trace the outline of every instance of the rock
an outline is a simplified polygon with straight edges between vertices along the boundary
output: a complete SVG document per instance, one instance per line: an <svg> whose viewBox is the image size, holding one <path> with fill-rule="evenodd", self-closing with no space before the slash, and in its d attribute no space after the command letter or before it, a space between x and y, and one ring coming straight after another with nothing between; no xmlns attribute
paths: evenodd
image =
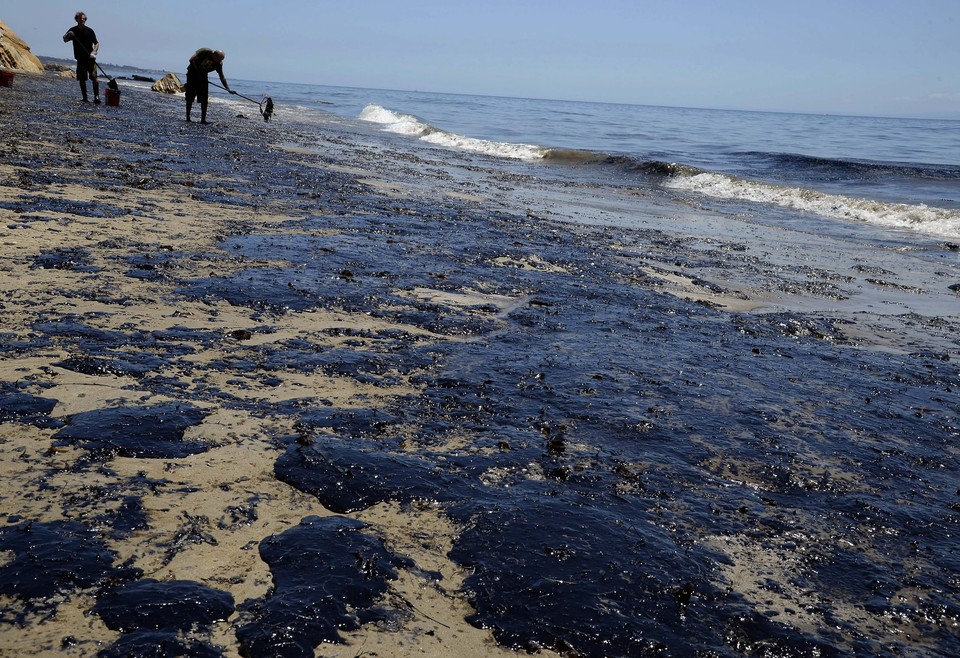
<svg viewBox="0 0 960 658"><path fill-rule="evenodd" d="M12 30L0 20L0 68L10 69L32 73L39 73L44 71L44 66L40 61L31 51L30 47Z"/></svg>
<svg viewBox="0 0 960 658"><path fill-rule="evenodd" d="M63 70L58 73L59 77L70 78L76 78L76 75L74 71L69 69L67 70Z"/></svg>
<svg viewBox="0 0 960 658"><path fill-rule="evenodd" d="M41 62L31 51L28 45L4 23L0 20L0 68L12 69L25 72L36 73L42 73L44 68Z"/></svg>
<svg viewBox="0 0 960 658"><path fill-rule="evenodd" d="M185 86L179 79L175 73L168 73L165 77L153 84L150 88L154 91L173 94L182 92L185 90Z"/></svg>

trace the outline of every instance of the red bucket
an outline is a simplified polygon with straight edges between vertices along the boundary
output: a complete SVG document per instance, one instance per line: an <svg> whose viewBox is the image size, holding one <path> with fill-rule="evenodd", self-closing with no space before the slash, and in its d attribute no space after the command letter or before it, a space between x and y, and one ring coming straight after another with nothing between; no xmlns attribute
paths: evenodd
<svg viewBox="0 0 960 658"><path fill-rule="evenodd" d="M115 107L119 106L120 96L120 91L109 88L105 90L106 105Z"/></svg>
<svg viewBox="0 0 960 658"><path fill-rule="evenodd" d="M11 71L0 71L0 86L7 87L12 87L14 77L14 73Z"/></svg>

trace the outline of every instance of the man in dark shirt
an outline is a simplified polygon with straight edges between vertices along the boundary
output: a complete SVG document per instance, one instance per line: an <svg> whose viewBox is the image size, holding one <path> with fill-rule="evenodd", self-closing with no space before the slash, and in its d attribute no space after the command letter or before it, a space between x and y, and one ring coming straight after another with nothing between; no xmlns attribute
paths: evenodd
<svg viewBox="0 0 960 658"><path fill-rule="evenodd" d="M208 48L199 48L190 59L187 71L186 94L186 121L191 121L191 111L194 100L200 102L201 114L201 123L208 124L206 120L209 90L208 74L213 71L217 72L223 87L232 94L238 93L230 89L223 72L222 65L225 55L222 50L214 51Z"/></svg>
<svg viewBox="0 0 960 658"><path fill-rule="evenodd" d="M83 102L89 102L88 97L86 81L88 77L92 80L95 104L100 104L99 89L97 74L96 58L99 48L99 44L94 30L86 26L87 16L82 12L77 12L75 18L77 25L68 30L63 37L64 42L73 41L74 56L77 62L77 75L81 89Z"/></svg>

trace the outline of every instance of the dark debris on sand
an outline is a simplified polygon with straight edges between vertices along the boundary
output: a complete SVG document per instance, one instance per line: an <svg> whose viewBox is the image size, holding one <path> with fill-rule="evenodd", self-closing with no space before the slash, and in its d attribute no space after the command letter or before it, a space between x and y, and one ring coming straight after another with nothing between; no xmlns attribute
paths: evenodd
<svg viewBox="0 0 960 658"><path fill-rule="evenodd" d="M121 108L66 112L59 79L17 79L17 114L28 138L64 144L37 163L23 135L0 145L5 186L22 189L19 201L2 205L9 230L62 216L110 223L129 214L108 204L37 201L38 189L59 183L43 172L72 170L70 183L104 189L183 190L197 202L288 217L281 227L240 220L225 223L218 247L171 248L162 241L98 245L116 255L113 266L173 304L231 305L247 312L251 323L224 336L199 326L98 328L95 316L67 308L35 308L30 326L13 328L0 354L10 361L66 351L48 367L99 379L123 378L127 387L168 402L118 403L56 420L41 378L0 382L0 427L47 430L50 450L75 450L69 469L112 480L61 504L81 521L48 522L11 517L0 531L0 549L11 557L0 565L1 625L22 625L50 596L92 591L94 612L119 634L101 656L223 655L208 634L212 624L229 623L243 656L306 656L366 624L402 628L408 614L383 603L398 571L418 568L350 514L387 502L438 505L461 529L447 558L468 571L462 595L475 610L469 619L507 649L581 656L955 656L960 649L958 456L960 389L957 359L935 351L860 350L839 320L795 312L733 313L659 292L610 244L642 241L678 263L701 257L660 231L558 225L530 214L442 198L389 198L345 171L350 164L377 169L376 154L358 146L311 154L288 158L272 142L318 143L304 126L249 121L201 127L180 122L181 105L157 94L125 93ZM269 594L239 602L220 589L188 581L153 582L107 547L151 523L143 501L169 483L119 478L110 468L119 459L178 461L219 447L191 435L217 408L269 419L284 431L260 438L279 449L274 476L342 516L306 518L285 532L260 537L257 547L273 578ZM347 408L316 397L267 401L247 394L313 375L387 391L409 384L418 392ZM97 252L93 243L36 250L28 265L81 277L76 302L124 305L124 291L97 286ZM271 339L280 317L319 309L362 315L382 328L345 328ZM169 556L243 525L190 517L168 541ZM513 303L452 304L416 293L424 289L452 295L482 294ZM26 495L54 496L43 481L51 467ZM217 349L219 356L204 366L193 357ZM10 121L14 112L7 97L0 107Z"/></svg>

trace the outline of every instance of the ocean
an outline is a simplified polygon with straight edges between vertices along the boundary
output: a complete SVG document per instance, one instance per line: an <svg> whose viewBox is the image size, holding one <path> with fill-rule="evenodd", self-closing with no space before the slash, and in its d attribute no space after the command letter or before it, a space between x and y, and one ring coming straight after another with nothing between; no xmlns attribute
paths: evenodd
<svg viewBox="0 0 960 658"><path fill-rule="evenodd" d="M409 148L433 146L501 161L506 166L523 163L554 175L648 189L652 187L741 210L751 208L783 219L784 213L826 219L836 231L858 224L915 233L918 239L941 238L960 241L960 120L799 114L532 99L236 80L232 83L239 92L258 101L268 94L275 102L275 122L293 121L329 125L335 122L362 132L371 128L405 138ZM220 97L219 103L245 103Z"/></svg>
<svg viewBox="0 0 960 658"><path fill-rule="evenodd" d="M289 119L327 123L333 120L362 129L371 127L406 138L410 145L434 146L549 170L552 175L660 189L740 207L747 206L773 213L796 211L843 225L864 224L916 233L918 238L960 239L960 121L756 112L514 98L238 81L235 86L247 96L271 95L276 104L275 121L280 124Z"/></svg>

